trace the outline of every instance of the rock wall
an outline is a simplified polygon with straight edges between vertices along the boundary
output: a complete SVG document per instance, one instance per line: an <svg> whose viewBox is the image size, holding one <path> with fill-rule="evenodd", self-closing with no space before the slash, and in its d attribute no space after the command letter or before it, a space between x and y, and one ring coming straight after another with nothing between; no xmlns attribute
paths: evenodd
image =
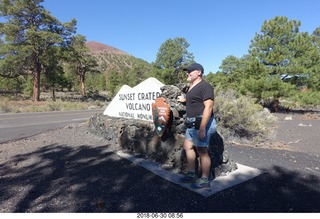
<svg viewBox="0 0 320 219"><path fill-rule="evenodd" d="M91 117L89 123L89 131L104 138L113 144L117 144L122 150L126 150L127 152L137 156L141 156L152 159L160 163L164 169L165 169L177 172L185 171L187 165L185 151L184 153L183 147L184 135L186 128L184 124L185 106L181 103L177 101L177 97L186 92L189 87L185 84L178 84L177 86L169 85L163 86L161 89L162 92L161 97L166 98L166 103L169 104L172 114L170 123L164 136L160 137L156 134L153 122L122 118L111 117L100 114ZM221 137L218 132L211 138L209 147L212 164L211 172L213 177L216 177L224 175L238 168L237 165L230 158L222 137ZM197 172L200 176L200 171Z"/></svg>

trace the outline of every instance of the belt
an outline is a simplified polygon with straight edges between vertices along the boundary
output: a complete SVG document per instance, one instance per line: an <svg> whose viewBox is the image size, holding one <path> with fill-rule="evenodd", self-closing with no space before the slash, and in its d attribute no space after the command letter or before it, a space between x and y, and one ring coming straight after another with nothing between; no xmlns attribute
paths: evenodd
<svg viewBox="0 0 320 219"><path fill-rule="evenodd" d="M196 121L196 117L187 117L186 120L188 122L195 122Z"/></svg>
<svg viewBox="0 0 320 219"><path fill-rule="evenodd" d="M185 119L189 122L194 122L197 120L195 119L201 117L202 119L202 115L200 116L192 117L188 117ZM209 117L211 118L214 116L212 115Z"/></svg>

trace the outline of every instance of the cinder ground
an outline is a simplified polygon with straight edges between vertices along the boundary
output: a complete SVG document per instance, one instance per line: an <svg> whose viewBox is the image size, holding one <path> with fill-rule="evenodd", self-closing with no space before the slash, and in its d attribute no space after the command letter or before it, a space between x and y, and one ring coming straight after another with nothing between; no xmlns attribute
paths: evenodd
<svg viewBox="0 0 320 219"><path fill-rule="evenodd" d="M281 143L285 144L289 150L297 151L310 154L316 154L320 155L320 113L303 113L305 114L298 113L293 114L277 114L278 121L276 125L276 136L274 140Z"/></svg>
<svg viewBox="0 0 320 219"><path fill-rule="evenodd" d="M234 145L264 148L283 150L296 151L304 153L313 154L320 154L320 113L273 113L277 118L277 122L273 125L274 134L270 139L263 143L256 145L233 143Z"/></svg>
<svg viewBox="0 0 320 219"><path fill-rule="evenodd" d="M109 144L106 140L89 133L86 124L78 125L72 125L16 141L0 144L0 212L109 212L216 212L320 212L320 206L320 120L319 114L290 114L276 114L279 119L275 126L276 134L270 141L259 147L254 146L229 144L228 149L231 157L235 162L262 170L265 174L206 198L168 181L118 156L116 152L119 148Z"/></svg>

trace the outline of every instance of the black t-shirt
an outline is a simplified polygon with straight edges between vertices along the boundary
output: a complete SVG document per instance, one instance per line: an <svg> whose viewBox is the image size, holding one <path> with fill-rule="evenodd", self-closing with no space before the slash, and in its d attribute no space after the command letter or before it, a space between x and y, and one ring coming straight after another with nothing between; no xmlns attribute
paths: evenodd
<svg viewBox="0 0 320 219"><path fill-rule="evenodd" d="M194 117L202 115L204 108L204 101L210 99L214 100L214 92L213 88L209 83L204 80L202 80L197 84L192 88L192 89L187 92L186 97L186 111L187 117Z"/></svg>

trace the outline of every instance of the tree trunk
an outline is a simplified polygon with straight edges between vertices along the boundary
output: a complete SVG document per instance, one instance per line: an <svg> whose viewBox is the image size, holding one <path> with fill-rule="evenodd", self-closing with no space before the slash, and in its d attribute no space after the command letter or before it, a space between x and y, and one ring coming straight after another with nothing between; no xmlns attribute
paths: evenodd
<svg viewBox="0 0 320 219"><path fill-rule="evenodd" d="M55 92L55 88L53 83L52 90L52 100L55 101L56 101Z"/></svg>
<svg viewBox="0 0 320 219"><path fill-rule="evenodd" d="M279 97L274 97L273 104L274 113L275 112L279 112L279 104L280 100L279 102Z"/></svg>
<svg viewBox="0 0 320 219"><path fill-rule="evenodd" d="M79 61L77 68L77 73L79 80L79 86L81 94L83 97L86 96L85 83L84 85L85 77L86 70L85 66L83 66Z"/></svg>
<svg viewBox="0 0 320 219"><path fill-rule="evenodd" d="M82 96L86 96L86 93L84 81L84 75L83 74L79 74L79 81L80 85L79 83L80 91Z"/></svg>
<svg viewBox="0 0 320 219"><path fill-rule="evenodd" d="M33 81L34 79L33 88L33 95L32 100L35 101L40 101L40 75L41 71L40 62L37 53L33 53L34 64L34 68L33 77L34 75Z"/></svg>
<svg viewBox="0 0 320 219"><path fill-rule="evenodd" d="M53 72L53 77L52 90L52 97L53 101L56 101L55 92L55 75Z"/></svg>
<svg viewBox="0 0 320 219"><path fill-rule="evenodd" d="M37 68L36 72L34 72L34 77L33 92L33 96L32 100L35 101L40 101L40 69Z"/></svg>

